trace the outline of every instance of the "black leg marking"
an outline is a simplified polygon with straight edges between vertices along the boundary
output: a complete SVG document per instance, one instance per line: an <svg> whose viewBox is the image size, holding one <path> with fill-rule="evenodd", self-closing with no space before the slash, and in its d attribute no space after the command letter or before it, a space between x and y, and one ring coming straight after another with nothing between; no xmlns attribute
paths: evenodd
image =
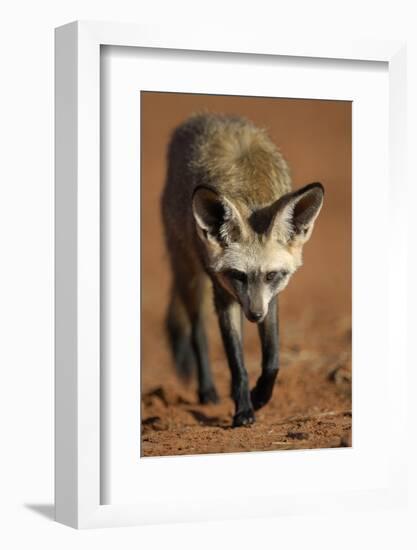
<svg viewBox="0 0 417 550"><path fill-rule="evenodd" d="M251 392L251 398L254 409L257 410L264 406L271 398L275 382L279 369L279 332L277 312L277 299L275 298L270 302L268 313L264 321L260 323L258 328L262 347L262 372L255 386Z"/></svg>
<svg viewBox="0 0 417 550"><path fill-rule="evenodd" d="M189 328L189 332L190 354L194 361L197 368L198 384L198 395L200 403L218 402L218 396L213 381L209 362L207 341L205 333L203 320L204 298L204 294L207 289L208 280L205 274L191 274L183 271L177 267L175 281L175 286L186 314Z"/></svg>
<svg viewBox="0 0 417 550"><path fill-rule="evenodd" d="M179 298L175 295L175 291L173 291L169 308L166 320L166 326L169 342L177 373L182 380L189 381L194 370L195 362L194 354L191 343L191 329L187 313Z"/></svg>
<svg viewBox="0 0 417 550"><path fill-rule="evenodd" d="M208 349L206 336L203 323L200 315L192 321L192 330L191 339L195 357L196 356L198 380L198 390L199 402L203 404L211 403L217 403L219 400L212 378L208 357Z"/></svg>
<svg viewBox="0 0 417 550"><path fill-rule="evenodd" d="M240 305L231 299L221 288L215 287L215 304L219 320L220 329L227 358L231 374L231 394L235 404L235 414L233 420L233 427L243 426L251 424L256 420L250 398L247 372L245 368L244 363L241 339L241 310Z"/></svg>

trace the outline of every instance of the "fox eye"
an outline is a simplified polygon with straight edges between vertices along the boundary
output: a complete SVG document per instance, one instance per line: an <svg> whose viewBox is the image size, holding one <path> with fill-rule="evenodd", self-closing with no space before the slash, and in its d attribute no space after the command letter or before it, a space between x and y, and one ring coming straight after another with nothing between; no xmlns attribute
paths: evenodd
<svg viewBox="0 0 417 550"><path fill-rule="evenodd" d="M228 276L233 279L242 282L246 282L247 278L246 274L244 272L237 270L229 270L228 272Z"/></svg>
<svg viewBox="0 0 417 550"><path fill-rule="evenodd" d="M267 273L265 277L265 278L267 282L271 282L284 279L288 274L289 272L285 270L280 270L282 271L272 271Z"/></svg>
<svg viewBox="0 0 417 550"><path fill-rule="evenodd" d="M278 274L278 272L276 271L271 271L266 274L266 278L265 276L267 282L271 282L275 280L277 278Z"/></svg>

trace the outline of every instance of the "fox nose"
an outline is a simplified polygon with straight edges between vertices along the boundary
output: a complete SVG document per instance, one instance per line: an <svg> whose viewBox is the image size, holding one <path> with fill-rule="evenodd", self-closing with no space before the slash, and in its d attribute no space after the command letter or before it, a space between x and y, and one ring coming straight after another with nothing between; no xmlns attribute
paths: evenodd
<svg viewBox="0 0 417 550"><path fill-rule="evenodd" d="M248 319L253 322L257 322L260 321L263 316L263 313L258 311L249 311L248 314Z"/></svg>

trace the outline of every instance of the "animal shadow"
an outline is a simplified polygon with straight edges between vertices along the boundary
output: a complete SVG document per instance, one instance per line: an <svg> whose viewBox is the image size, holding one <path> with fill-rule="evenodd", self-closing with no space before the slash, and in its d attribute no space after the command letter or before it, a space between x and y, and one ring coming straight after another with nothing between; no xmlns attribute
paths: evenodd
<svg viewBox="0 0 417 550"><path fill-rule="evenodd" d="M222 426L222 420L220 417L216 416L209 416L197 410L192 409L188 409L188 411L194 418L199 424L207 426L218 427L220 428L224 426Z"/></svg>

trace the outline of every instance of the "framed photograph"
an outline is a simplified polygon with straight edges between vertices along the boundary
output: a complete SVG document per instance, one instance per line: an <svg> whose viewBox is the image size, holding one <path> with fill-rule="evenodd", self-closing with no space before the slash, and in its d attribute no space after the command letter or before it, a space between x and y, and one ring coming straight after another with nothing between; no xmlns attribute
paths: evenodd
<svg viewBox="0 0 417 550"><path fill-rule="evenodd" d="M76 22L56 29L56 520L77 528L163 522L267 516L338 508L342 510L401 505L405 498L406 480L404 469L406 279L404 150L405 146L405 44L379 41L342 43L296 42L220 31L215 37L202 28L179 36L174 30L121 24Z"/></svg>

